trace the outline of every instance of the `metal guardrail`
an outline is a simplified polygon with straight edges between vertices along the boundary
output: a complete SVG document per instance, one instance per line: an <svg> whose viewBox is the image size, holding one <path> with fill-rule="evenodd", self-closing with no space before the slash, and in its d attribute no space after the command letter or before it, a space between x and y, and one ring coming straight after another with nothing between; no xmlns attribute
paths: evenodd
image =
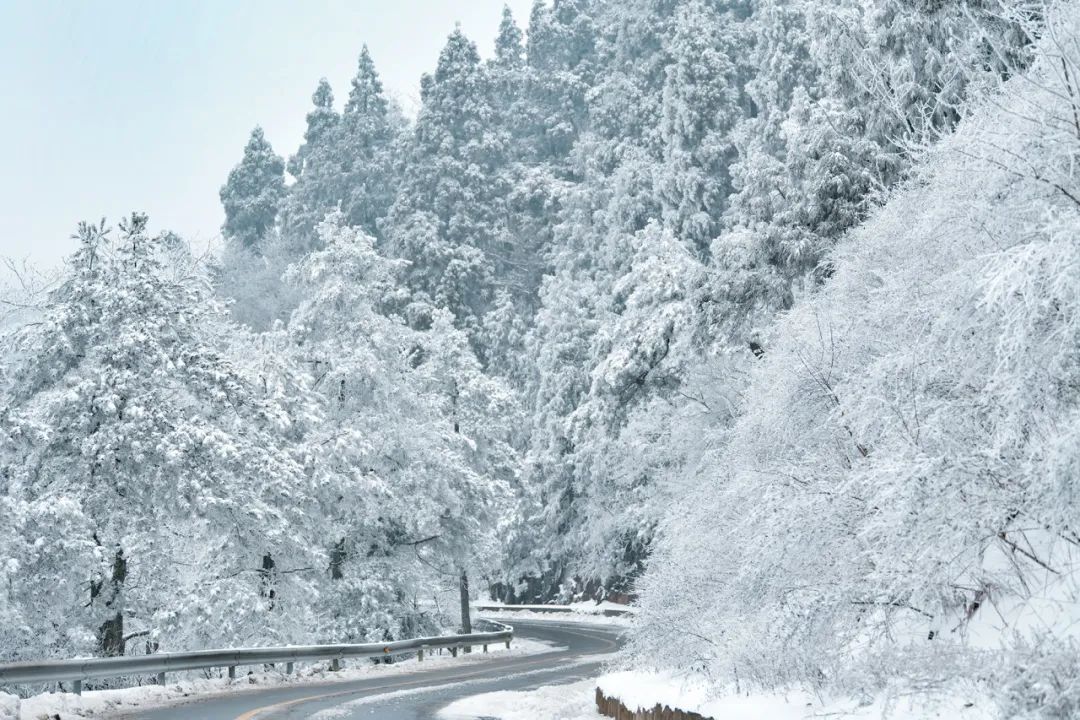
<svg viewBox="0 0 1080 720"><path fill-rule="evenodd" d="M458 648L480 646L487 652L487 645L505 642L508 649L513 638L513 626L495 622L504 629L499 631L420 638L382 643L295 646L166 653L138 656L40 661L0 664L0 686L21 684L72 681L74 692L81 693L82 683L86 679L118 677L129 675L157 674L159 684L164 684L166 672L228 667L230 679L235 677L235 667L240 666L286 663L286 673L292 673L294 662L331 660L336 671L343 659L387 657L416 652L419 659L423 661L424 651L434 649L449 649L456 657Z"/></svg>
<svg viewBox="0 0 1080 720"><path fill-rule="evenodd" d="M634 614L634 610L606 607L596 612L582 612L573 607L557 605L508 605L486 604L474 604L473 608L482 612L531 612L551 614L566 614L599 615L607 617L620 617Z"/></svg>

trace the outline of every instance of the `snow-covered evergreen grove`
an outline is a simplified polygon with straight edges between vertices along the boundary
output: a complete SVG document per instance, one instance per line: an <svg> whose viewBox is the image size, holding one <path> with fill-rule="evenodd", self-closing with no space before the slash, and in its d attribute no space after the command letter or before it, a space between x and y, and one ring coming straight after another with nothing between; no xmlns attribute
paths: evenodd
<svg viewBox="0 0 1080 720"><path fill-rule="evenodd" d="M1080 248L1080 7L1075 0L537 0L524 30L506 9L490 54L455 29L422 88L419 113L408 119L388 96L366 46L341 103L326 80L316 82L303 143L286 161L256 127L222 189L223 249L207 263L137 212L117 225L81 224L78 247L58 281L0 305L0 659L403 637L469 624L456 595L487 594L511 602L633 597L641 609L624 662L703 675L717 692L794 687L848 696L966 691L990 699L1002 717L1070 718L1080 713Z"/></svg>

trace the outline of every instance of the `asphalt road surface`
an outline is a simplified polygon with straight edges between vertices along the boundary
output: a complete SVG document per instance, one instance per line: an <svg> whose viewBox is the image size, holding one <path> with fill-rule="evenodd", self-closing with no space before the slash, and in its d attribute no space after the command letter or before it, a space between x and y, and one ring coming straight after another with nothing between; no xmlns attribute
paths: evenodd
<svg viewBox="0 0 1080 720"><path fill-rule="evenodd" d="M566 649L509 658L494 652L489 660L459 664L449 663L436 668L388 677L375 677L357 680L271 688L222 694L124 717L140 720L301 720L322 712L335 720L425 720L435 717L438 710L453 701L476 694L507 690L529 690L545 685L566 683L597 676L610 653L619 648L622 628L618 626L549 621L510 620L517 637L541 640Z"/></svg>

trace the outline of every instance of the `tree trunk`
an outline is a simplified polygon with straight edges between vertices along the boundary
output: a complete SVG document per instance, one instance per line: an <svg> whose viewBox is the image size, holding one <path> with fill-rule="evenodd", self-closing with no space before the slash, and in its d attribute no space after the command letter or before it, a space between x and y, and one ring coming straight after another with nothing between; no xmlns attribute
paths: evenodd
<svg viewBox="0 0 1080 720"><path fill-rule="evenodd" d="M98 641L100 653L105 657L123 656L125 651L123 604L123 592L127 569L127 562L122 549L117 549L114 559L110 578L106 581L91 584L91 603L101 598L108 614L103 623L99 626Z"/></svg>
<svg viewBox="0 0 1080 720"><path fill-rule="evenodd" d="M335 543L330 553L330 568L332 580L340 580L344 578L343 567L347 557L346 542L343 538Z"/></svg>
<svg viewBox="0 0 1080 720"><path fill-rule="evenodd" d="M462 633L467 634L472 633L472 627L470 611L470 598L469 581L467 571L462 569L460 575L460 581L459 585L460 595L460 606ZM468 652L469 648L464 648Z"/></svg>
<svg viewBox="0 0 1080 720"><path fill-rule="evenodd" d="M260 573L262 577L262 591L263 596L268 598L270 610L274 608L276 593L276 579L275 566L277 565L268 551L262 558L262 565L260 569Z"/></svg>

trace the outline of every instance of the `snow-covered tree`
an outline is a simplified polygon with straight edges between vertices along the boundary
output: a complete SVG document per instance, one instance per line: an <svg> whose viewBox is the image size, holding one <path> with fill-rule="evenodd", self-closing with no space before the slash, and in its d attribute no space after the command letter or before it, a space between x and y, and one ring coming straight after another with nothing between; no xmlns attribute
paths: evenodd
<svg viewBox="0 0 1080 720"><path fill-rule="evenodd" d="M1077 134L1071 88L1080 58L1071 38L1080 20L1074 7L1049 7L1047 26L1022 13L1002 17L1040 36L1034 64L1025 56L1003 88L977 99L955 133L922 155L910 180L841 243L830 258L834 271L828 281L781 319L744 395L743 412L729 437L700 464L692 491L667 516L644 588L642 629L636 649L651 662L691 664L726 684L803 685L868 696L884 691L962 691L997 700L1000 717L1063 718L1076 714L1080 698L1072 681L1077 644L1073 630L1078 552L1075 507L1077 330L1080 292L1074 237L1080 222L1074 162ZM692 619L697 637L675 641L671 632Z"/></svg>
<svg viewBox="0 0 1080 720"><path fill-rule="evenodd" d="M274 225L281 201L285 193L284 175L285 161L274 152L261 127L256 127L252 132L240 163L231 171L225 184L220 191L220 197L225 213L225 222L222 229L226 240L235 242L244 247L256 247Z"/></svg>
<svg viewBox="0 0 1080 720"><path fill-rule="evenodd" d="M319 246L319 237L316 227L330 213L341 209L350 224L363 228L367 233L378 236L380 222L385 216L394 197L396 180L392 164L392 146L397 136L400 119L388 100L368 48L364 46L343 112L339 115L333 108L333 97L329 85L323 80L313 96L314 108L308 115L305 142L291 162L297 182L290 187L282 206L282 236L297 259Z"/></svg>
<svg viewBox="0 0 1080 720"><path fill-rule="evenodd" d="M313 150L331 137L340 120L340 116L334 108L334 98L332 88L326 78L321 78L312 97L313 108L306 116L307 125L304 136L304 142L295 154L289 158L288 172L296 178L300 178L304 172L305 159Z"/></svg>
<svg viewBox="0 0 1080 720"><path fill-rule="evenodd" d="M438 305L451 311L462 328L475 338L480 329L482 316L492 307L500 262L499 242L506 238L500 233L506 189L506 136L490 130L495 116L491 81L474 44L456 29L441 52L435 74L425 77L422 86L423 105L406 146L401 189L388 221L388 245L394 255L411 261L406 274L409 285Z"/></svg>
<svg viewBox="0 0 1080 720"><path fill-rule="evenodd" d="M148 235L146 215L135 214L121 223L118 237L100 225L81 225L66 281L51 293L41 321L28 324L5 339L0 490L19 542L7 563L6 604L17 606L19 617L3 646L9 656L93 652L122 655L131 632L146 633L162 647L188 648L261 637L295 638L305 624L307 580L300 570L313 564L305 539L310 498L302 469L279 433L291 423L289 415L265 398L221 348L231 331L197 275L165 262L182 249L172 235ZM276 566L293 574L276 576L271 589L262 563L271 556Z"/></svg>
<svg viewBox="0 0 1080 720"><path fill-rule="evenodd" d="M342 131L338 151L342 158L344 173L344 193L341 209L350 225L360 227L373 236L380 237L380 222L387 214L395 196L396 180L392 162L393 146L402 125L398 110L388 100L368 48L364 46L359 57L357 73L353 78L342 118Z"/></svg>
<svg viewBox="0 0 1080 720"><path fill-rule="evenodd" d="M585 127L587 114L586 92L590 86L597 31L590 12L588 0L555 0L547 7L542 0L535 0L530 17L527 48L528 77L526 117L530 123L528 135L534 157L540 161L564 158L569 154L579 134Z"/></svg>
<svg viewBox="0 0 1080 720"><path fill-rule="evenodd" d="M311 426L306 442L311 449L309 460L327 522L326 540L333 559L334 590L324 597L343 637L401 636L436 627L416 601L439 572L449 573L455 581L489 543L516 461L505 441L511 399L500 385L484 377L466 339L445 312L412 307L399 280L406 263L385 258L375 251L374 240L359 229L345 226L342 213L319 225L324 250L314 253L291 272L305 298L290 320L289 332L297 361L308 366L313 391L322 396L323 416Z"/></svg>
<svg viewBox="0 0 1080 720"><path fill-rule="evenodd" d="M310 250L317 242L315 227L326 215L338 209L344 183L339 147L341 117L334 107L333 92L327 80L322 78L312 98L314 108L308 113L304 142L289 162L289 171L296 179L281 204L281 235L287 242L290 256L299 257Z"/></svg>
<svg viewBox="0 0 1080 720"><path fill-rule="evenodd" d="M702 255L707 255L712 240L719 232L731 185L729 167L736 155L731 133L733 128L748 112L745 85L749 70L744 63L750 45L741 25L749 10L733 2L721 12L706 0L690 0L677 9L674 32L667 49L671 56L663 89L662 130L664 149L657 184L664 201L664 218L681 239Z"/></svg>

